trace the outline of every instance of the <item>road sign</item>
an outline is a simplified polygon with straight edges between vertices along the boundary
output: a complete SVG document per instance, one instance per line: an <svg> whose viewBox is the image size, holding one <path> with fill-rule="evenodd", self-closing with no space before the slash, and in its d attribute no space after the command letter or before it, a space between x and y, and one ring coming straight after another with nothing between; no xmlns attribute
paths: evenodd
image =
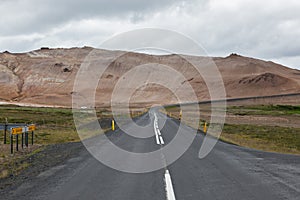
<svg viewBox="0 0 300 200"><path fill-rule="evenodd" d="M28 131L34 131L36 128L36 126L34 125L29 125L28 127Z"/></svg>
<svg viewBox="0 0 300 200"><path fill-rule="evenodd" d="M24 131L25 133L25 128L23 127L15 127L17 128L13 128L12 127L11 132L13 135L22 134Z"/></svg>
<svg viewBox="0 0 300 200"><path fill-rule="evenodd" d="M33 146L34 136L34 130L36 130L36 126L33 124L25 126L25 125L18 127L11 128L10 142L11 146L11 154L13 154L13 138L15 134L16 140L15 138L16 144L16 151L18 151L18 144L19 140L18 138L19 134L22 134L21 140L22 148L23 150L24 140L24 132L25 134L25 144L27 148L28 146L28 132L31 132L31 143Z"/></svg>

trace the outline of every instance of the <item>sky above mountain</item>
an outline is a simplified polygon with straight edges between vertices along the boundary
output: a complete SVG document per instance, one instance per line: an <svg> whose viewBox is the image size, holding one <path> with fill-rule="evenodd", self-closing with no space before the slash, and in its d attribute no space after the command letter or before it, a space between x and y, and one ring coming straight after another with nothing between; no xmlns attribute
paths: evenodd
<svg viewBox="0 0 300 200"><path fill-rule="evenodd" d="M0 17L0 51L22 52L37 49L43 46L56 47L90 46L97 47L104 41L117 34L135 29L146 28L155 28L166 29L178 32L191 38L201 45L212 56L226 56L232 53L269 60L294 68L300 69L300 1L294 0L268 0L262 1L254 0L155 0L37 0L0 0Z"/></svg>

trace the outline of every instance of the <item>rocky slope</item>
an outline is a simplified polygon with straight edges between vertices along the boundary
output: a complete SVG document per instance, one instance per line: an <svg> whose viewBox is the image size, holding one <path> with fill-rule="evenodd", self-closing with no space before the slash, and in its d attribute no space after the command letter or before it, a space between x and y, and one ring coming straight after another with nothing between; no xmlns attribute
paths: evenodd
<svg viewBox="0 0 300 200"><path fill-rule="evenodd" d="M73 85L76 75L81 65L85 58L93 49L89 47L82 48L60 49L52 49L44 48L26 53L14 54L7 52L0 53L0 101L14 103L24 103L61 106L71 107L72 103L72 95L80 95L74 94ZM225 58L212 58L222 75L224 82L228 98L295 93L300 92L300 71L288 68L278 64L232 54ZM98 106L108 106L110 102L111 96L115 85L121 78L125 78L124 74L138 65L150 63L156 63L167 65L180 72L187 79L180 84L190 83L196 93L199 100L208 100L210 97L205 83L203 79L191 65L183 60L180 56L174 55L157 56L135 53L127 53L110 63L110 55L115 55L122 54L118 51L110 51L102 50L103 54L102 58L103 64L107 61L110 65L101 78L97 90L95 99ZM137 88L131 99L132 104L145 105L158 104L168 104L177 102L175 95L168 89L158 85L150 84L143 87ZM189 57L193 62L200 63L207 58L201 57ZM152 75L151 66L146 70L137 72L136 76L140 73ZM129 79L127 87L132 87Z"/></svg>

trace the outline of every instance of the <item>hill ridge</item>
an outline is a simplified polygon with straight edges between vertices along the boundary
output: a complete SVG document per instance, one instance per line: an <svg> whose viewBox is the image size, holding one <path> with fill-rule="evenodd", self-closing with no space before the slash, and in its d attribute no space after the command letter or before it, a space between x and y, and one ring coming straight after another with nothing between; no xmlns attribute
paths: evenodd
<svg viewBox="0 0 300 200"><path fill-rule="evenodd" d="M6 52L0 53L0 99L8 102L38 104L61 106L65 106L70 107L73 93L73 85L77 72L85 58L93 49L92 47L55 48L55 49L43 47L43 48L23 53L14 53ZM300 71L295 69L291 69L282 65L267 61L243 56L236 54L232 54L224 58L216 57L211 58L218 67L223 78L228 98L238 98L251 96L276 95L300 92ZM130 70L135 66L150 63L157 63L170 66L184 75L186 79L185 84L190 83L194 89L199 101L208 100L210 99L208 91L205 82L191 66L186 63L177 55L151 55L132 52L101 50L105 56L103 56L103 63L107 60L106 56L124 53L123 55L110 65L104 74L96 94L96 104L99 106L109 105L112 91L114 86L123 74ZM145 105L160 104L172 104L177 102L176 97L163 87L153 86L139 88L138 92L132 98L132 103L139 103L143 102ZM207 57L188 56L194 61L201 63L201 59L207 59Z"/></svg>

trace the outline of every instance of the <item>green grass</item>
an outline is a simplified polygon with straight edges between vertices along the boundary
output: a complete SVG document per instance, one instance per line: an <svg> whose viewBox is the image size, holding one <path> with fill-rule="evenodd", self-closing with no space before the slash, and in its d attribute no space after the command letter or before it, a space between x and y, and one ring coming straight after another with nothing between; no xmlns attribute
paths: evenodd
<svg viewBox="0 0 300 200"><path fill-rule="evenodd" d="M261 150L274 152L285 153L300 154L300 128L259 125L241 124L225 124L220 139L224 141L243 146ZM251 106L232 106L227 108L227 113L238 115L253 115L269 117L272 121L272 117L279 116L287 116L295 118L299 118L300 112L300 106L282 105L253 105ZM166 112L175 118L178 118L180 108L175 106L166 107ZM192 127L203 130L204 120L200 118L199 127ZM207 109L204 111L207 111L208 106L202 105L202 109L203 108ZM185 123L189 125L189 122L185 122Z"/></svg>
<svg viewBox="0 0 300 200"><path fill-rule="evenodd" d="M180 106L178 105L172 105L168 106L163 107L167 110L176 109L180 109Z"/></svg>
<svg viewBox="0 0 300 200"><path fill-rule="evenodd" d="M5 123L7 119L8 123L35 123L37 128L34 134L34 142L35 146L28 149L21 150L21 144L19 147L20 151L10 155L9 134L7 134L7 144L3 145L4 137L3 131L0 131L0 178L4 178L12 174L17 174L29 166L29 164L23 161L27 157L41 150L45 145L81 141L77 133L74 122L73 117L72 109L62 108L43 108L21 107L8 105L10 106L0 106L0 123ZM102 110L97 110L97 115L99 119L107 118L111 119L111 113L107 110ZM90 117L87 113L85 117ZM30 135L28 139L32 139Z"/></svg>
<svg viewBox="0 0 300 200"><path fill-rule="evenodd" d="M35 132L35 136L34 140L36 144L52 144L70 142L75 142L80 140L78 135L76 131L73 115L72 109L66 108L37 108L29 107L7 106L0 106L0 123L5 123L7 118L8 123L32 123L36 124L37 129ZM99 119L111 119L112 117L111 113L108 110L102 109L97 110L97 115ZM91 115L88 113L80 113L82 116L81 120L88 119ZM3 141L3 131L0 131L0 142Z"/></svg>
<svg viewBox="0 0 300 200"><path fill-rule="evenodd" d="M8 123L32 123L36 124L37 128L35 132L35 143L40 144L49 144L67 142L78 141L79 139L75 130L75 126L74 124L72 110L63 108L32 108L28 107L6 106L0 106L0 123L4 123L7 119ZM0 140L3 141L3 134L1 130Z"/></svg>
<svg viewBox="0 0 300 200"><path fill-rule="evenodd" d="M300 115L300 106L284 105L260 105L256 106L236 106L228 107L228 112L229 112L236 115L270 115L274 116L291 115Z"/></svg>
<svg viewBox="0 0 300 200"><path fill-rule="evenodd" d="M239 125L225 124L223 130L221 137L221 139L243 146L268 151L278 152L285 153L293 153L300 154L300 128L293 128L273 126L267 126L245 125Z"/></svg>
<svg viewBox="0 0 300 200"><path fill-rule="evenodd" d="M38 148L39 147L36 147L30 151L24 152L19 152L11 156L7 154L4 154L3 150L1 153L1 157L0 174L0 179L3 178L5 178L9 176L14 176L18 175L21 171L27 168L31 165L30 160L28 160L29 157L39 152L43 149L42 147Z"/></svg>
<svg viewBox="0 0 300 200"><path fill-rule="evenodd" d="M73 125L73 118L72 111L71 109L59 108L40 108L20 107L13 106L13 107L4 106L0 106L0 122L4 123L7 117L8 122L11 123L35 123L39 125L60 125L64 126Z"/></svg>
<svg viewBox="0 0 300 200"><path fill-rule="evenodd" d="M283 127L275 126L267 126L243 124L238 125L236 124L224 124L222 132L219 139L225 142L255 149L271 152L285 153L294 154L300 154L300 128ZM200 122L199 130L203 130L203 122ZM209 127L212 124L208 124Z"/></svg>

